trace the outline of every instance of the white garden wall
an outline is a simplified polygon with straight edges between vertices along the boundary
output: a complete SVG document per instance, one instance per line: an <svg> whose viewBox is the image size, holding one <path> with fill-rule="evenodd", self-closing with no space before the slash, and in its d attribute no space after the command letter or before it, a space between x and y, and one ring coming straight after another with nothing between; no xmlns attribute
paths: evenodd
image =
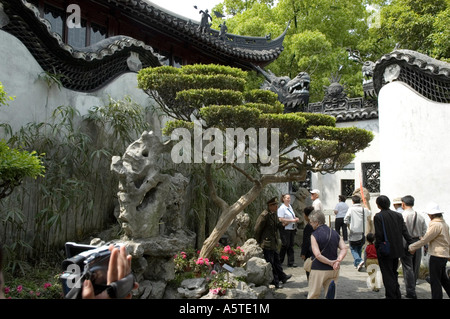
<svg viewBox="0 0 450 319"><path fill-rule="evenodd" d="M411 194L416 200L415 209L420 212L424 211L428 202L433 201L437 202L444 211L450 212L450 105L431 101L419 95L403 82L394 82L386 85L380 90L379 97L380 148L381 193L391 198ZM449 212L446 216L447 223L450 219Z"/></svg>

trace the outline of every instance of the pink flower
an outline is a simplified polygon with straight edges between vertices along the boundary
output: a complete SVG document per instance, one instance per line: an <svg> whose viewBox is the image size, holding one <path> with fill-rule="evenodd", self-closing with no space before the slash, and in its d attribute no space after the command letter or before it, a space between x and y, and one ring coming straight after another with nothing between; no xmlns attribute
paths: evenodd
<svg viewBox="0 0 450 319"><path fill-rule="evenodd" d="M224 255L223 256L222 254L221 259L228 260L229 260L229 257Z"/></svg>
<svg viewBox="0 0 450 319"><path fill-rule="evenodd" d="M5 287L4 289L4 293L7 294L9 293L11 289L9 288L11 287Z"/></svg>
<svg viewBox="0 0 450 319"><path fill-rule="evenodd" d="M22 292L23 288L22 285L19 285L19 287L18 285L16 289L18 293L19 291L19 293Z"/></svg>
<svg viewBox="0 0 450 319"><path fill-rule="evenodd" d="M216 275L217 273L217 271L213 270L211 271L211 275Z"/></svg>
<svg viewBox="0 0 450 319"><path fill-rule="evenodd" d="M44 289L50 288L52 285L51 283L45 283L44 285Z"/></svg>
<svg viewBox="0 0 450 319"><path fill-rule="evenodd" d="M197 265L203 265L204 263L204 262L203 258L199 258L196 262Z"/></svg>
<svg viewBox="0 0 450 319"><path fill-rule="evenodd" d="M215 289L210 289L210 292L215 295L218 295L220 291L220 288L213 288Z"/></svg>
<svg viewBox="0 0 450 319"><path fill-rule="evenodd" d="M225 253L229 253L232 252L231 247L228 245L224 247L224 251Z"/></svg>

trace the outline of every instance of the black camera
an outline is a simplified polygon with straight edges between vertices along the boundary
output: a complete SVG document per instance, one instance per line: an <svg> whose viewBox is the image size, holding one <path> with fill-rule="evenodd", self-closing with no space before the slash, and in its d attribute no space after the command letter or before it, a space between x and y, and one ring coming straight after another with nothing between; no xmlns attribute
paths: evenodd
<svg viewBox="0 0 450 319"><path fill-rule="evenodd" d="M84 281L89 280L93 283L95 296L105 290L107 290L109 296L113 298L122 298L130 293L134 285L134 277L132 273L120 280L107 285L107 274L111 252L109 249L110 244L98 247L94 246L79 244L71 242L67 242L65 246L66 254L67 258L62 263L63 272L60 277L64 295L66 299L81 299L81 293ZM114 244L114 248L120 248L121 244Z"/></svg>

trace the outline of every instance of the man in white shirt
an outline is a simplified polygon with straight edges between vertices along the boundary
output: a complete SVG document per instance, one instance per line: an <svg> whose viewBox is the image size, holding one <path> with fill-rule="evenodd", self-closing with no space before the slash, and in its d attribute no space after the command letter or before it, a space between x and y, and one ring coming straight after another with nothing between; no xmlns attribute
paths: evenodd
<svg viewBox="0 0 450 319"><path fill-rule="evenodd" d="M320 196L320 192L318 189L314 189L310 191L311 195L312 205L313 206L315 211L318 211L323 212L323 207L321 202L319 198Z"/></svg>
<svg viewBox="0 0 450 319"><path fill-rule="evenodd" d="M354 258L354 265L357 269L359 271L364 264L364 260L362 258L362 249L365 243L366 237L366 233L370 232L374 233L373 228L373 224L371 220L371 211L366 208L362 207L361 203L361 197L357 195L353 195L352 198L353 205L349 209L346 214L344 218L344 223L347 224L350 230L349 237L349 244L352 255Z"/></svg>

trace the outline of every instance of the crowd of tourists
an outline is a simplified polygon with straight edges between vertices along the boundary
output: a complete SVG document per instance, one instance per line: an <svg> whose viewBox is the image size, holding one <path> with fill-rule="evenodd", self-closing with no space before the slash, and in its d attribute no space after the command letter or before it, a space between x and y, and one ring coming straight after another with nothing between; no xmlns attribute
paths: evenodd
<svg viewBox="0 0 450 319"><path fill-rule="evenodd" d="M327 298L332 299L336 297L337 286L341 264L347 253L347 243L354 261L354 266L358 272L365 266L370 277L371 288L376 292L380 288L374 272L380 271L386 299L398 299L402 297L398 280L398 269L401 262L406 291L406 298L417 299L415 288L419 275L423 247L429 256L428 273L432 299L443 299L443 289L450 298L450 279L445 265L450 258L450 242L449 227L443 217L444 213L436 203L429 203L425 212L430 220L427 227L425 218L414 210L414 198L409 195L393 200L394 210L390 210L391 202L387 196L381 195L375 200L379 211L374 214L361 203L361 197L354 194L350 208L345 202L345 197L341 196L334 210L336 217L334 229L326 225L319 190L315 189L311 192L312 206L304 208L303 217L307 223L303 231L301 254L308 281L308 299L318 298L323 294ZM279 203L277 196L267 201L267 209L260 214L255 224L255 238L263 249L265 259L272 264L274 286L280 289L292 276L285 273L282 266L286 257L288 267L295 267L294 242L297 225L300 221L290 203L291 199L289 194L283 194ZM119 249L110 247L111 257L108 269L108 284L116 282L131 272L131 258L123 248ZM90 280L86 280L83 287L83 298L108 298L107 292L95 296ZM2 256L0 246L0 299L4 297L3 293ZM126 297L131 299L131 291L139 286L135 282L127 292Z"/></svg>
<svg viewBox="0 0 450 319"><path fill-rule="evenodd" d="M428 226L424 216L414 210L414 197L409 195L393 200L394 211L391 207L391 201L387 196L381 195L375 200L379 211L373 212L368 208L364 198L357 195L351 196L352 206L347 205L345 196L339 196L339 201L334 210L335 218L334 229L325 223L325 216L318 189L310 190L312 206L304 208L303 215L306 224L303 230L303 239L300 254L308 281L308 299L318 298L322 295L326 298L332 299L336 297L337 285L342 261L350 249L356 271L367 270L369 287L374 291L379 291L381 284L385 289L385 299L402 299L399 282L398 273L401 264L406 292L405 298L417 299L416 286L419 276L423 251L429 255L428 273L427 280L431 286L431 299L443 299L443 289L450 298L450 280L446 265L450 258L450 242L449 227L443 217L444 213L436 203L429 203L425 212L429 218ZM255 238L263 249L265 260L271 263L273 272L273 284L278 289L292 276L285 273L282 264L287 260L287 267L295 267L294 243L299 219L294 211L289 194L283 194L280 201L275 197L267 201L267 209L260 214L255 224ZM380 272L382 280L377 280Z"/></svg>

